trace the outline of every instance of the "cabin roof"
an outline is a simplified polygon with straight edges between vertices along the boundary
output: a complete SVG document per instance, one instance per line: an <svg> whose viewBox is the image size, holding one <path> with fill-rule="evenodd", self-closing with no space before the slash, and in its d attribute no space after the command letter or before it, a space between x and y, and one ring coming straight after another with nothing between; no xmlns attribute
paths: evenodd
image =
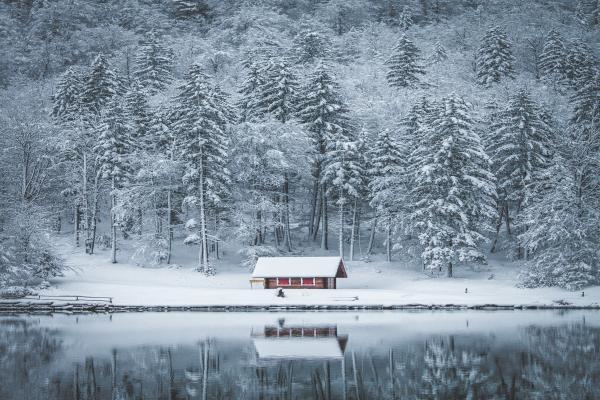
<svg viewBox="0 0 600 400"><path fill-rule="evenodd" d="M347 275L343 261L340 257L260 257L257 262L251 277L258 278L295 277L321 277L330 278L328 277L346 278Z"/></svg>

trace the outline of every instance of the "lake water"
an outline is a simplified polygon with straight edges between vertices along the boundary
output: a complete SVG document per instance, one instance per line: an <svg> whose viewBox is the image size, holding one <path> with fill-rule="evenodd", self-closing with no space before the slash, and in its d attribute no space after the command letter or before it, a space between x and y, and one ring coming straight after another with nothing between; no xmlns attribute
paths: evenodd
<svg viewBox="0 0 600 400"><path fill-rule="evenodd" d="M0 316L0 399L39 400L61 399L438 399L600 399L600 313L592 311L457 311L418 312L159 313L137 313L106 315Z"/></svg>

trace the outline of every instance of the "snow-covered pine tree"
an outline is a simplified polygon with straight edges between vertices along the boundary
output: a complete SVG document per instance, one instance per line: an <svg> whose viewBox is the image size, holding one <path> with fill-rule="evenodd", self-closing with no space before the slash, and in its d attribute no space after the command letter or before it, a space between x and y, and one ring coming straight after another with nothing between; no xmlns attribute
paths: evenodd
<svg viewBox="0 0 600 400"><path fill-rule="evenodd" d="M478 247L485 239L485 234L495 213L495 190L493 174L490 172L489 159L485 152L479 136L475 131L470 114L470 106L461 98L454 94L443 99L438 114L421 134L420 145L414 153L415 157L420 160L411 195L415 202L411 217L423 248L422 257L426 268L440 270L445 267L450 278L453 274L453 268L457 263L470 262L485 262L485 256Z"/></svg>
<svg viewBox="0 0 600 400"><path fill-rule="evenodd" d="M567 51L562 37L559 32L554 29L548 32L539 59L539 69L545 79L554 82L561 83L566 79L565 60Z"/></svg>
<svg viewBox="0 0 600 400"><path fill-rule="evenodd" d="M392 245L391 240L392 219L396 216L401 201L398 197L398 191L406 188L401 184L404 177L403 164L404 166L404 153L397 140L387 128L380 131L374 144L368 153L368 157L370 162L368 173L370 179L369 184L369 190L370 204L376 211L376 217L384 222L384 226L386 230L386 258L388 262L391 261L391 249Z"/></svg>
<svg viewBox="0 0 600 400"><path fill-rule="evenodd" d="M210 209L214 212L224 202L229 190L231 179L227 164L229 140L227 128L233 117L232 111L226 100L225 94L216 86L212 84L200 65L195 64L189 70L176 98L175 111L176 119L174 127L177 133L177 142L186 165L183 179L188 189L188 195L183 203L196 207L199 221L192 219L186 223L187 228L197 231L186 239L187 242L196 242L200 244L198 271L209 275L215 272L214 267L209 261L208 250L209 252L208 216Z"/></svg>
<svg viewBox="0 0 600 400"><path fill-rule="evenodd" d="M586 27L593 28L600 24L600 2L597 0L578 0L576 7L576 16L579 22Z"/></svg>
<svg viewBox="0 0 600 400"><path fill-rule="evenodd" d="M434 46L434 50L428 60L431 64L437 64L442 62L448 59L447 53L445 47L438 41L437 41Z"/></svg>
<svg viewBox="0 0 600 400"><path fill-rule="evenodd" d="M322 184L323 170L323 161L329 149L327 145L337 136L349 127L348 109L342 97L339 86L334 79L326 65L320 64L309 77L301 92L301 100L298 106L298 117L307 129L313 148L311 152L314 158L312 172L314 178L311 203L311 211L309 225L309 234L316 240L320 223L322 228L321 247L327 249L328 220L327 215L327 188Z"/></svg>
<svg viewBox="0 0 600 400"><path fill-rule="evenodd" d="M598 71L597 60L591 48L584 42L580 38L569 42L567 46L567 51L566 60L564 60L565 72L566 77L570 85L571 89L576 90L587 83Z"/></svg>
<svg viewBox="0 0 600 400"><path fill-rule="evenodd" d="M152 145L152 138L150 134L151 122L151 113L146 94L142 89L138 82L134 81L124 96L124 103L125 111L129 119L132 126L132 138L135 148L139 151L149 150Z"/></svg>
<svg viewBox="0 0 600 400"><path fill-rule="evenodd" d="M323 163L323 174L321 183L326 185L328 198L334 198L339 211L339 231L338 236L339 242L339 256L344 258L344 222L346 210L346 206L358 198L364 187L364 183L365 175L362 163L362 158L360 154L361 144L352 129L343 129L334 136L330 137L326 146L328 150L325 155Z"/></svg>
<svg viewBox="0 0 600 400"><path fill-rule="evenodd" d="M586 81L582 81L580 86L571 97L572 103L574 104L572 122L580 125L587 126L589 129L597 131L600 123L600 71L597 74Z"/></svg>
<svg viewBox="0 0 600 400"><path fill-rule="evenodd" d="M292 68L286 60L282 58L273 58L268 61L269 64L265 71L265 77L258 90L258 97L255 105L258 114L265 117L270 116L279 121L284 123L293 118L296 110L298 98L298 84L297 77Z"/></svg>
<svg viewBox="0 0 600 400"><path fill-rule="evenodd" d="M492 161L494 173L496 177L498 197L498 220L496 226L496 241L503 219L506 223L508 235L516 228L517 234L523 232L525 228L519 222L521 213L529 201L531 184L539 172L546 167L553 151L552 146L553 140L551 128L543 121L541 108L530 98L528 91L522 90L509 99L506 107L493 115L487 149ZM520 244L517 249L517 257L523 256Z"/></svg>
<svg viewBox="0 0 600 400"><path fill-rule="evenodd" d="M561 155L555 156L550 167L541 174L536 181L534 199L530 207L525 210L523 219L530 228L519 237L529 250L532 257L521 277L526 287L557 286L576 291L592 284L597 284L600 279L599 271L600 247L600 186L598 162L588 159L592 152L580 145L586 146L585 140L576 139L568 145L574 151L565 158ZM595 165L596 177L590 180L590 167ZM580 159L584 154L586 159Z"/></svg>
<svg viewBox="0 0 600 400"><path fill-rule="evenodd" d="M152 94L165 89L172 79L173 59L174 55L172 50L164 45L155 31L151 31L145 38L136 55L134 75L142 87L146 89Z"/></svg>
<svg viewBox="0 0 600 400"><path fill-rule="evenodd" d="M111 262L116 263L117 236L116 195L116 190L120 188L130 180L132 176L131 157L133 153L132 130L120 98L114 98L107 105L101 115L101 121L98 127L98 136L94 150L97 156L99 167L99 174L105 179L111 180L111 203L110 216L111 238ZM96 224L94 216L91 223Z"/></svg>
<svg viewBox="0 0 600 400"><path fill-rule="evenodd" d="M293 50L295 54L295 59L298 64L312 64L327 57L330 53L328 44L322 34L314 30L304 30L297 35L294 39L294 46Z"/></svg>
<svg viewBox="0 0 600 400"><path fill-rule="evenodd" d="M56 87L56 91L52 97L52 116L64 121L70 121L79 117L82 110L82 99L83 77L80 71L73 67L69 67L61 76Z"/></svg>
<svg viewBox="0 0 600 400"><path fill-rule="evenodd" d="M255 54L249 54L242 63L245 70L245 77L238 91L240 93L241 97L237 103L237 107L240 111L239 122L245 122L259 119L259 113L257 109L257 104L259 97L260 89L264 82L264 72L260 60L256 60Z"/></svg>
<svg viewBox="0 0 600 400"><path fill-rule="evenodd" d="M498 26L488 29L483 38L480 46L477 52L476 59L477 79L478 83L488 86L491 84L499 82L506 78L514 78L514 57L512 53L511 44L504 29Z"/></svg>
<svg viewBox="0 0 600 400"><path fill-rule="evenodd" d="M403 34L394 49L392 56L385 62L388 69L386 77L390 86L398 88L413 87L418 85L420 81L418 75L424 75L425 71L420 62L420 50Z"/></svg>
<svg viewBox="0 0 600 400"><path fill-rule="evenodd" d="M398 27L399 27L401 31L407 31L413 24L412 14L409 9L405 6L400 14L399 13L398 20Z"/></svg>
<svg viewBox="0 0 600 400"><path fill-rule="evenodd" d="M82 98L84 105L88 111L96 115L100 114L103 108L113 97L119 93L121 85L116 73L112 70L105 56L101 52L95 59L85 80L82 94Z"/></svg>

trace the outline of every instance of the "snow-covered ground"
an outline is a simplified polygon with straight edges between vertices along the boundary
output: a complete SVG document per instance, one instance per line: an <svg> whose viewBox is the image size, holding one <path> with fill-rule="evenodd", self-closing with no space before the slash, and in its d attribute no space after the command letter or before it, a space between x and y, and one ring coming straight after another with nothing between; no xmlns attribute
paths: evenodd
<svg viewBox="0 0 600 400"><path fill-rule="evenodd" d="M276 298L274 290L250 289L250 273L239 265L239 255L229 251L224 260L217 261L217 274L211 278L195 271L196 249L192 247L176 247L173 261L181 267L144 268L132 262L127 242L121 242L120 263L110 264L108 251L101 251L92 256L84 254L82 248L74 248L67 237L57 237L56 246L70 268L64 275L51 281L52 286L39 293L49 295L78 295L111 297L116 305L165 306L200 305L371 305L400 305L415 304L438 305L452 304L459 305L556 305L562 300L576 306L591 306L600 304L600 287L586 288L584 298L581 292L571 292L556 288L525 289L516 287L519 265L501 260L493 259L488 266L455 269L455 278L431 277L416 269L399 262L387 263L376 258L369 262L347 262L348 279L338 279L338 290L286 290L286 298Z"/></svg>

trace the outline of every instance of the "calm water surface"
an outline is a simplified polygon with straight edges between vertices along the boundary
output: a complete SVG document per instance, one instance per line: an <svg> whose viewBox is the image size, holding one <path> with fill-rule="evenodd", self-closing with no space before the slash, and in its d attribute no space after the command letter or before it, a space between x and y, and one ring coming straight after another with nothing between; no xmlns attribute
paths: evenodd
<svg viewBox="0 0 600 400"><path fill-rule="evenodd" d="M266 313L151 313L73 316L0 316L0 399L115 399L495 399L600 399L600 313L589 311L499 311L493 312L461 311L454 312Z"/></svg>

